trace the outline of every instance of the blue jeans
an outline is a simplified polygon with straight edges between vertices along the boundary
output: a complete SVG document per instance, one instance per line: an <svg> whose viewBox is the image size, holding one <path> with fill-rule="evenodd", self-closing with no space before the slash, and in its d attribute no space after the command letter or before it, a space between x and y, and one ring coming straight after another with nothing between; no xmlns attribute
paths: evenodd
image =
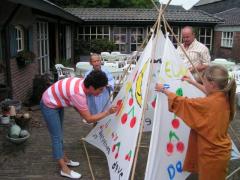
<svg viewBox="0 0 240 180"><path fill-rule="evenodd" d="M58 160L62 158L63 158L64 153L63 152L63 120L64 112L63 108L53 109L50 108L45 105L44 104L41 99L40 104L41 111L43 115L43 116L48 128L48 130L51 136L52 146L53 153L53 157Z"/></svg>

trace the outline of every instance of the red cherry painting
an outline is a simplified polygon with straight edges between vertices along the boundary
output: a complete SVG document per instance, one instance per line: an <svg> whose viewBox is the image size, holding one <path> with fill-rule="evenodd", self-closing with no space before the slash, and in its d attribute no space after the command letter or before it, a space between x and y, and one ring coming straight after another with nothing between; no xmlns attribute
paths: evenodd
<svg viewBox="0 0 240 180"><path fill-rule="evenodd" d="M136 122L136 117L134 117L131 119L130 126L132 128L135 126Z"/></svg>
<svg viewBox="0 0 240 180"><path fill-rule="evenodd" d="M167 152L171 154L173 153L174 146L173 145L170 141L167 145Z"/></svg>
<svg viewBox="0 0 240 180"><path fill-rule="evenodd" d="M184 151L184 143L180 141L177 143L177 151L181 153Z"/></svg>
<svg viewBox="0 0 240 180"><path fill-rule="evenodd" d="M112 152L114 152L116 147L115 143L112 148Z"/></svg>
<svg viewBox="0 0 240 180"><path fill-rule="evenodd" d="M180 124L179 120L175 118L175 119L172 120L172 124L173 128L177 129L178 128Z"/></svg>
<svg viewBox="0 0 240 180"><path fill-rule="evenodd" d="M133 98L130 98L128 104L129 102L129 106L132 106L133 104Z"/></svg>
<svg viewBox="0 0 240 180"><path fill-rule="evenodd" d="M127 113L123 114L123 115L121 119L122 124L125 124L127 120L128 116L128 114Z"/></svg>
<svg viewBox="0 0 240 180"><path fill-rule="evenodd" d="M153 100L155 101L151 101L153 102L151 103L153 108L155 108L156 104L156 100Z"/></svg>
<svg viewBox="0 0 240 180"><path fill-rule="evenodd" d="M118 153L115 154L115 159L119 158L118 157Z"/></svg>
<svg viewBox="0 0 240 180"><path fill-rule="evenodd" d="M117 102L117 106L120 106L122 104L122 100L120 98Z"/></svg>

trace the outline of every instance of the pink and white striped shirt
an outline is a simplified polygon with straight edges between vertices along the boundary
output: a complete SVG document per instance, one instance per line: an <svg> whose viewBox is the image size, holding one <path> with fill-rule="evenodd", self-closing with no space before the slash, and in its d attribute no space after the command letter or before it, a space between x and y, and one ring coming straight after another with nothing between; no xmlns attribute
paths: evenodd
<svg viewBox="0 0 240 180"><path fill-rule="evenodd" d="M68 78L66 78L58 81L51 86L43 93L42 100L45 105L50 108L56 109L57 108L73 106L74 107L78 110L88 110L87 101L86 95L83 90L83 85L84 87L83 81L84 79L72 77Z"/></svg>

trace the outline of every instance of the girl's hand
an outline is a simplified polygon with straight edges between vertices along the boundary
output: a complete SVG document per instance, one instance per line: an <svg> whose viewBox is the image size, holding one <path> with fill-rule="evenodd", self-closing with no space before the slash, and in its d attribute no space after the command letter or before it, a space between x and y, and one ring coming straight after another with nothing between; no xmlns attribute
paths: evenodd
<svg viewBox="0 0 240 180"><path fill-rule="evenodd" d="M155 88L156 91L161 92L164 90L164 85L160 83L156 83Z"/></svg>
<svg viewBox="0 0 240 180"><path fill-rule="evenodd" d="M180 79L183 81L186 81L191 84L193 84L193 80L188 76L184 76Z"/></svg>
<svg viewBox="0 0 240 180"><path fill-rule="evenodd" d="M117 112L118 108L117 106L113 106L109 108L108 111L109 115Z"/></svg>

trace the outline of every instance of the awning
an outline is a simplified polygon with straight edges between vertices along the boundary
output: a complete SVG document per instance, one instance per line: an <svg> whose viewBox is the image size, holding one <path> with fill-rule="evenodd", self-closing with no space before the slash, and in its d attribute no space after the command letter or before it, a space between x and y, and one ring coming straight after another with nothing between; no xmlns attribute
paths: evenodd
<svg viewBox="0 0 240 180"><path fill-rule="evenodd" d="M66 11L62 8L46 0L8 0L14 3L21 4L32 8L37 9L50 14L55 15L70 21L78 22L79 23L84 21L78 17L73 15Z"/></svg>

